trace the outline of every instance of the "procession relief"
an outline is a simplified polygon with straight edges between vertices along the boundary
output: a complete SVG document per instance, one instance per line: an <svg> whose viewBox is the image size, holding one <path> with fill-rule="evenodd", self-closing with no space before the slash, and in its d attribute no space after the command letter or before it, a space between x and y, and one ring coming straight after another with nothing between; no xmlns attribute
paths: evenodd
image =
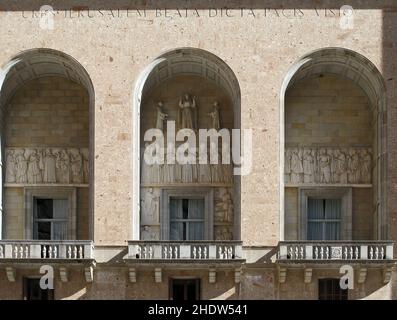
<svg viewBox="0 0 397 320"><path fill-rule="evenodd" d="M372 153L371 148L357 147L336 148L332 147L291 147L285 149L285 182L293 184L371 184L372 160Z"/></svg>
<svg viewBox="0 0 397 320"><path fill-rule="evenodd" d="M6 175L5 179L7 184L88 184L89 176L89 154L87 148L6 148L5 152L6 156Z"/></svg>

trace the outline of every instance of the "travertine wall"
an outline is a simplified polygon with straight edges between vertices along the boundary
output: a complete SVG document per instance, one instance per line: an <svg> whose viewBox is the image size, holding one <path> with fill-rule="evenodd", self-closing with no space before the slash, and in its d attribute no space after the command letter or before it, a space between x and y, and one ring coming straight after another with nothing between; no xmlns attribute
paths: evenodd
<svg viewBox="0 0 397 320"><path fill-rule="evenodd" d="M360 88L350 80L337 75L329 74L322 74L303 79L296 82L286 93L285 114L285 142L287 146L334 146L338 147L353 146L371 146L373 141L372 116L368 102L368 98L361 88Z"/></svg>
<svg viewBox="0 0 397 320"><path fill-rule="evenodd" d="M45 146L62 147L88 147L89 143L89 127L88 96L86 90L80 85L65 78L57 77L43 77L29 82L18 90L15 95L8 104L8 113L5 125L4 139L6 147L31 147L36 146L40 147Z"/></svg>

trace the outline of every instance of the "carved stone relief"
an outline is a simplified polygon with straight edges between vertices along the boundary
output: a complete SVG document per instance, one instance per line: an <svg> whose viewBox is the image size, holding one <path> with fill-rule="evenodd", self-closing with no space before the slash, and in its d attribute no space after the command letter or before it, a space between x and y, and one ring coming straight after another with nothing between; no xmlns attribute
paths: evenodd
<svg viewBox="0 0 397 320"><path fill-rule="evenodd" d="M157 226L152 226L144 225L141 229L141 240L159 240L160 238L160 228Z"/></svg>
<svg viewBox="0 0 397 320"><path fill-rule="evenodd" d="M233 240L233 237L232 226L216 226L214 227L215 231L214 233L215 235L215 240L225 240L223 241Z"/></svg>
<svg viewBox="0 0 397 320"><path fill-rule="evenodd" d="M154 225L160 223L159 217L160 203L160 189L152 188L141 188L141 211L140 209L141 215L141 225Z"/></svg>
<svg viewBox="0 0 397 320"><path fill-rule="evenodd" d="M88 184L88 149L84 148L79 149L77 148L6 148L6 183L11 184Z"/></svg>
<svg viewBox="0 0 397 320"><path fill-rule="evenodd" d="M356 147L352 148L309 147L293 147L285 149L285 182L293 184L371 184L372 159L372 153L371 148Z"/></svg>
<svg viewBox="0 0 397 320"><path fill-rule="evenodd" d="M158 184L189 183L204 183L209 184L213 183L224 184L233 184L233 166L229 164L181 164L177 163L173 164L164 164L160 165L154 164L147 164L141 156L141 181L143 185Z"/></svg>
<svg viewBox="0 0 397 320"><path fill-rule="evenodd" d="M232 188L217 188L215 191L215 195L214 200L215 204L214 208L215 210L215 214L214 218L215 222L229 223L233 223L233 217L234 209L232 193Z"/></svg>

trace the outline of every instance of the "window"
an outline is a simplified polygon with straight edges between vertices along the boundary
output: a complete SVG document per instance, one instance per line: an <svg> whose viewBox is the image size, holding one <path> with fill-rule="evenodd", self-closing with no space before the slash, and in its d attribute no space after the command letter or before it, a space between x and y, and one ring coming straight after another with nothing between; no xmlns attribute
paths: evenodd
<svg viewBox="0 0 397 320"><path fill-rule="evenodd" d="M204 199L170 198L170 240L204 240Z"/></svg>
<svg viewBox="0 0 397 320"><path fill-rule="evenodd" d="M40 288L40 279L38 278L24 278L24 300L53 300L54 298L54 292L53 288L52 290L48 289L44 290Z"/></svg>
<svg viewBox="0 0 397 320"><path fill-rule="evenodd" d="M307 220L308 224L307 231L307 240L340 240L341 210L341 199L320 199L308 198L308 207Z"/></svg>
<svg viewBox="0 0 397 320"><path fill-rule="evenodd" d="M67 233L68 219L68 200L64 199L34 198L34 215L33 234L33 238L39 240L63 240L67 239L68 231Z"/></svg>
<svg viewBox="0 0 397 320"><path fill-rule="evenodd" d="M200 298L200 279L171 279L170 284L170 299L180 301L186 300L190 301L199 300Z"/></svg>
<svg viewBox="0 0 397 320"><path fill-rule="evenodd" d="M348 290L346 289L342 289L340 288L339 279L319 279L319 300L348 300Z"/></svg>
<svg viewBox="0 0 397 320"><path fill-rule="evenodd" d="M195 188L187 187L180 188L176 187L172 188L162 189L160 200L160 222L161 240L174 240L178 241L189 240L213 240L213 214L214 192L212 188L202 187Z"/></svg>
<svg viewBox="0 0 397 320"><path fill-rule="evenodd" d="M299 189L299 240L351 240L352 238L352 188L346 187L321 187L311 188L303 187Z"/></svg>

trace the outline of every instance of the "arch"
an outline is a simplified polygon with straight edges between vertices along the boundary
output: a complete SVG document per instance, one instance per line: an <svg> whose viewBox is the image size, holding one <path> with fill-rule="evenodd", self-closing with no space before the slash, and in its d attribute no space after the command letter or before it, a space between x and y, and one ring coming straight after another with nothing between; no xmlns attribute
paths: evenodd
<svg viewBox="0 0 397 320"><path fill-rule="evenodd" d="M0 130L3 130L7 104L21 86L32 80L43 77L54 76L63 77L73 81L81 85L87 90L89 98L89 151L90 155L89 159L89 215L90 219L89 232L91 238L93 239L93 192L94 166L94 114L95 94L93 84L89 75L85 68L75 59L69 55L58 50L47 48L36 48L23 51L12 57L9 62L4 65L0 71ZM0 230L3 231L2 225L3 197L3 191L0 195ZM4 148L3 141L0 140L1 155L3 154ZM0 178L0 185L3 186L3 179L4 175L1 171ZM3 236L1 231L0 238ZM0 162L3 163L1 157Z"/></svg>
<svg viewBox="0 0 397 320"><path fill-rule="evenodd" d="M140 239L140 141L140 113L142 98L146 92L168 79L176 75L192 75L202 77L220 87L228 94L233 102L234 120L234 128L240 128L240 107L241 101L239 84L237 78L231 68L219 57L205 50L196 48L185 47L167 51L156 58L142 71L135 85L133 97L133 126L132 130L133 134L132 144L133 156L133 172L132 195L133 204L132 209L132 237L135 241ZM240 237L240 216L236 213L234 224L235 237ZM240 178L235 175L235 194L240 195ZM235 200L235 212L240 212L240 198Z"/></svg>
<svg viewBox="0 0 397 320"><path fill-rule="evenodd" d="M375 134L376 148L374 148L378 158L378 162L376 176L376 181L374 181L374 188L376 188L378 217L377 225L377 239L387 239L386 214L386 201L387 173L387 143L386 139L387 129L387 113L385 95L386 88L384 80L380 72L372 62L362 55L354 51L348 49L335 47L329 47L316 50L305 55L298 60L288 71L283 80L280 93L280 112L279 116L280 122L280 138L279 157L280 169L279 173L280 185L279 195L280 207L280 240L284 240L284 160L285 138L285 95L287 91L296 81L309 76L322 73L335 74L349 79L361 88L366 94L369 100L374 115L376 115L374 127Z"/></svg>

